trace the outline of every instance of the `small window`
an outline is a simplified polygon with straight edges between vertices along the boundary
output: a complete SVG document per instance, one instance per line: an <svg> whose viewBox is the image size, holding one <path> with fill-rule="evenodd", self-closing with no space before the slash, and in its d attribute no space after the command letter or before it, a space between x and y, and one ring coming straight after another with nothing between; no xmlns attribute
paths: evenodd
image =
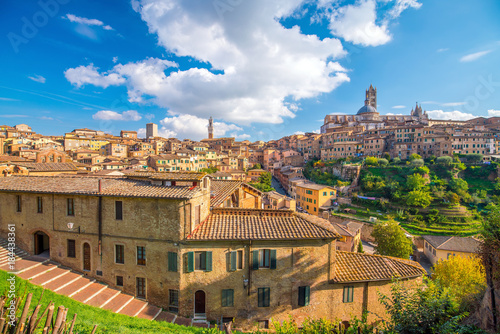
<svg viewBox="0 0 500 334"><path fill-rule="evenodd" d="M120 264L124 264L124 245L117 245L119 244L115 245L115 263Z"/></svg>
<svg viewBox="0 0 500 334"><path fill-rule="evenodd" d="M310 295L310 287L308 286L300 286L298 290L298 305L301 306L307 306L309 305Z"/></svg>
<svg viewBox="0 0 500 334"><path fill-rule="evenodd" d="M353 295L354 287L352 286L345 286L343 290L343 302L345 303L349 303L353 302Z"/></svg>
<svg viewBox="0 0 500 334"><path fill-rule="evenodd" d="M39 196L37 198L37 213L43 213L43 205L42 198L43 197Z"/></svg>
<svg viewBox="0 0 500 334"><path fill-rule="evenodd" d="M258 307L269 307L270 305L270 288L266 287L264 288L258 288Z"/></svg>
<svg viewBox="0 0 500 334"><path fill-rule="evenodd" d="M116 276L116 285L120 287L123 287L123 276Z"/></svg>
<svg viewBox="0 0 500 334"><path fill-rule="evenodd" d="M75 215L74 208L74 202L73 198L68 198L67 201L67 215L69 216L73 216Z"/></svg>
<svg viewBox="0 0 500 334"><path fill-rule="evenodd" d="M270 266L271 250L269 249L263 249L259 251L259 268L269 268Z"/></svg>
<svg viewBox="0 0 500 334"><path fill-rule="evenodd" d="M223 289L222 292L222 307L233 307L234 305L234 290L232 289Z"/></svg>
<svg viewBox="0 0 500 334"><path fill-rule="evenodd" d="M327 192L323 192L323 196L327 196Z"/></svg>
<svg viewBox="0 0 500 334"><path fill-rule="evenodd" d="M68 239L67 242L67 257L70 258L75 258L76 256L76 244L75 240L72 239Z"/></svg>
<svg viewBox="0 0 500 334"><path fill-rule="evenodd" d="M115 219L118 220L122 220L123 218L123 202L121 201L115 201Z"/></svg>
<svg viewBox="0 0 500 334"><path fill-rule="evenodd" d="M202 252L195 252L195 270L206 271L211 271L212 269L212 252L200 251Z"/></svg>
<svg viewBox="0 0 500 334"><path fill-rule="evenodd" d="M269 320L259 320L257 321L258 325L258 328L261 329L269 329Z"/></svg>
<svg viewBox="0 0 500 334"><path fill-rule="evenodd" d="M173 272L177 272L178 270L177 257L177 253L175 252L168 252L168 271Z"/></svg>
<svg viewBox="0 0 500 334"><path fill-rule="evenodd" d="M145 247L141 246L137 246L137 264L140 265L146 265L146 252Z"/></svg>
<svg viewBox="0 0 500 334"><path fill-rule="evenodd" d="M136 279L136 283L137 297L140 298L146 298L146 279L141 277L137 277Z"/></svg>
<svg viewBox="0 0 500 334"><path fill-rule="evenodd" d="M243 267L243 253L242 249L237 251L232 251L227 254L228 266L228 271L232 271L241 270Z"/></svg>
<svg viewBox="0 0 500 334"><path fill-rule="evenodd" d="M169 290L169 311L174 313L178 313L179 301L179 291L177 290Z"/></svg>
<svg viewBox="0 0 500 334"><path fill-rule="evenodd" d="M17 212L22 212L22 199L21 195L17 195L16 199L17 205Z"/></svg>

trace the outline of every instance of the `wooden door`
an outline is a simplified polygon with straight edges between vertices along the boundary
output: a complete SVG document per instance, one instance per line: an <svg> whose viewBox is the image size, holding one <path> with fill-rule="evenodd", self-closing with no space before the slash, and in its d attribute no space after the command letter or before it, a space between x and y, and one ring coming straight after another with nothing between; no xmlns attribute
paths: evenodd
<svg viewBox="0 0 500 334"><path fill-rule="evenodd" d="M195 226L196 226L200 223L201 217L200 218L201 214L200 205L196 205L198 206L195 206Z"/></svg>
<svg viewBox="0 0 500 334"><path fill-rule="evenodd" d="M204 313L205 313L205 292L200 290L197 290L195 294L195 314Z"/></svg>
<svg viewBox="0 0 500 334"><path fill-rule="evenodd" d="M92 270L91 269L91 253L90 246L88 243L84 243L83 248L83 270L88 271Z"/></svg>

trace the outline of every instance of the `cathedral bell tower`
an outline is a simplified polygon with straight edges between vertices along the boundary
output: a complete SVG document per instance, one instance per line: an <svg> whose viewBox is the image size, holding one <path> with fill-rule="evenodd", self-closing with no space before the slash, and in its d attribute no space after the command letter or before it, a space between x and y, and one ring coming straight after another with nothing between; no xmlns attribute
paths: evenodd
<svg viewBox="0 0 500 334"><path fill-rule="evenodd" d="M377 89L370 85L369 89L367 90L366 91L365 107L369 105L376 109L377 109Z"/></svg>

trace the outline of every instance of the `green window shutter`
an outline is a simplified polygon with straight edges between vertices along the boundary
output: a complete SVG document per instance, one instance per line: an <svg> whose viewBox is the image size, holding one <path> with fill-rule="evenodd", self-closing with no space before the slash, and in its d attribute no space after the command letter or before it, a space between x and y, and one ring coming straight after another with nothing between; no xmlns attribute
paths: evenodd
<svg viewBox="0 0 500 334"><path fill-rule="evenodd" d="M305 306L305 287L301 286L298 289L298 305L301 306Z"/></svg>
<svg viewBox="0 0 500 334"><path fill-rule="evenodd" d="M264 298L263 293L264 293L264 289L263 288L259 288L258 291L258 307L263 307Z"/></svg>
<svg viewBox="0 0 500 334"><path fill-rule="evenodd" d="M270 269L276 269L276 251L274 248L272 251L271 249L270 258L271 256L270 263L271 261L270 265Z"/></svg>
<svg viewBox="0 0 500 334"><path fill-rule="evenodd" d="M234 307L232 306L234 306L234 290L232 289L228 289L228 306Z"/></svg>
<svg viewBox="0 0 500 334"><path fill-rule="evenodd" d="M194 252L188 252L187 255L187 272L193 272L194 270Z"/></svg>
<svg viewBox="0 0 500 334"><path fill-rule="evenodd" d="M236 251L232 251L230 254L230 270L232 271L236 271L237 256L237 252Z"/></svg>
<svg viewBox="0 0 500 334"><path fill-rule="evenodd" d="M223 289L222 292L222 296L221 305L222 307L226 307L227 305L227 290Z"/></svg>
<svg viewBox="0 0 500 334"><path fill-rule="evenodd" d="M253 270L258 270L259 268L259 252L258 250L254 250L252 251L253 257L252 255L253 260L252 267Z"/></svg>
<svg viewBox="0 0 500 334"><path fill-rule="evenodd" d="M204 271L212 271L212 253L211 251L207 251L206 254L206 270Z"/></svg>
<svg viewBox="0 0 500 334"><path fill-rule="evenodd" d="M177 260L177 253L175 252L169 252L168 255L168 271L172 272L176 272L178 271Z"/></svg>
<svg viewBox="0 0 500 334"><path fill-rule="evenodd" d="M304 306L308 306L310 301L310 286L305 286L305 302Z"/></svg>

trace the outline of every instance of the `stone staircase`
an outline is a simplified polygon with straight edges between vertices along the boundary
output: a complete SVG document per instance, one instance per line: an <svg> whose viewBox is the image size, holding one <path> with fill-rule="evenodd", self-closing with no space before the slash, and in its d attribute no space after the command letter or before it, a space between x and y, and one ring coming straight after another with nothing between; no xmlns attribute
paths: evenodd
<svg viewBox="0 0 500 334"><path fill-rule="evenodd" d="M86 304L111 311L117 313L135 317L157 321L164 321L180 325L209 328L210 324L203 317L185 318L169 312L164 311L159 307L150 304L146 301L120 291L94 279L85 276L53 261L46 257L32 255L20 249L15 250L16 260L13 266L9 263L8 252L8 244L7 240L0 238L0 270L11 272L15 273L20 278L28 280L32 283L66 296Z"/></svg>

